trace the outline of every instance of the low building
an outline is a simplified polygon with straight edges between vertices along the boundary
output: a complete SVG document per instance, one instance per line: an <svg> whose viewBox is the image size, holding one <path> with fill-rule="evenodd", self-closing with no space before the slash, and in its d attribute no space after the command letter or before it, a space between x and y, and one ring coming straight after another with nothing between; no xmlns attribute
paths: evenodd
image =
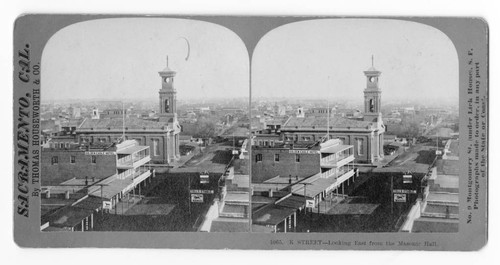
<svg viewBox="0 0 500 265"><path fill-rule="evenodd" d="M409 232L437 232L441 233L458 232L459 228L459 179L458 140L449 140L446 145L443 158L436 161L436 164L427 180L427 184L424 188L422 199L417 201L413 206L408 215L405 223L402 228L402 231Z"/></svg>
<svg viewBox="0 0 500 265"><path fill-rule="evenodd" d="M253 226L263 226L262 230L278 232L292 231L297 225L296 215L305 209L312 211L318 209L321 202L337 196L343 196L345 186L352 182L357 174L354 164L354 147L350 145L343 145L339 139L333 139L310 145L293 145L283 144L279 146L270 147L254 146L252 153L252 186L253 192L252 209L252 216ZM254 227L258 230L262 228Z"/></svg>
<svg viewBox="0 0 500 265"><path fill-rule="evenodd" d="M132 139L118 143L104 144L91 144L83 145L73 144L63 147L47 145L42 150L42 191L44 195L41 200L42 208L42 220L49 220L49 226L53 226L50 221L58 216L74 216L74 222L85 213L90 213L100 208L80 210L76 204L84 198L100 198L102 209L106 204L106 210L117 212L117 204L125 199L130 200L130 196L141 199L141 189L155 172L145 165L151 160L148 146L142 146ZM81 231L80 227L70 226L74 223L59 224L59 227ZM92 217L88 214L86 223Z"/></svg>
<svg viewBox="0 0 500 265"><path fill-rule="evenodd" d="M84 196L70 203L64 200L70 200L70 198L66 199L59 199L59 202L65 205L48 212L42 213L41 231L47 232L52 231L92 231L94 227L95 215L102 211L103 203L102 198L89 195L84 195ZM56 201L52 199L51 203L56 203ZM46 206L48 202L46 199Z"/></svg>
<svg viewBox="0 0 500 265"><path fill-rule="evenodd" d="M306 115L300 106L297 110L297 114L291 117L281 126L280 133L281 140L287 143L294 144L309 144L314 143L326 137L328 139L341 139L344 144L349 145L353 145L355 149L354 156L357 164L364 164L368 167L375 166L379 166L384 157L383 145L386 128L383 122L381 109L382 105L381 100L381 90L378 84L381 72L372 67L364 72L366 80L366 87L364 91L364 111L362 117L340 117L336 115L330 115L329 110L323 110L324 113L313 113L316 115Z"/></svg>
<svg viewBox="0 0 500 265"><path fill-rule="evenodd" d="M248 159L233 159L230 165L223 176L219 179L219 186L220 190L218 200L214 200L205 217L202 225L199 231L212 232L250 232L249 214L250 210L250 184L248 170Z"/></svg>

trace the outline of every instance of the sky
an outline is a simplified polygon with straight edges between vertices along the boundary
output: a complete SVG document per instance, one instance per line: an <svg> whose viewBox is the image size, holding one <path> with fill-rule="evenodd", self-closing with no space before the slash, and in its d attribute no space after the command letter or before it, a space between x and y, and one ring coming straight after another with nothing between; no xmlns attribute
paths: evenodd
<svg viewBox="0 0 500 265"><path fill-rule="evenodd" d="M438 30L420 23L382 19L322 19L288 24L275 29L270 32L261 39L256 48L252 60L252 97L326 98L330 100L347 99L359 99L361 105L363 98L363 91L366 86L366 80L363 72L371 67L371 57L374 56L374 67L382 73L379 80L379 85L382 90L382 100L399 100L426 101L432 97L455 101L458 105L458 57L453 44L445 34Z"/></svg>
<svg viewBox="0 0 500 265"><path fill-rule="evenodd" d="M157 73L165 67L168 54L170 68L177 71L175 86L180 100L219 98L247 98L249 94L249 62L248 53L242 40L231 31L215 24L192 20L161 18L121 18L88 21L71 25L57 32L48 42L42 56L42 100L93 99L156 99L162 83ZM323 98L333 100L345 99L362 101L366 81L363 72L371 66L371 57L374 56L374 67L382 72L379 83L383 92L382 99L387 101L400 100L427 101L431 98L458 103L458 58L454 46L445 34L434 28L419 23L384 19L322 19L292 23L276 28L265 35L258 44L252 57L252 97L257 98Z"/></svg>
<svg viewBox="0 0 500 265"><path fill-rule="evenodd" d="M165 68L167 54L169 58L169 67L176 72L175 85L179 99L187 99L249 97L249 62L248 53L245 46L238 36L226 28L215 24L193 20L158 18L120 18L88 21L71 25L58 31L47 43L42 56L42 100L93 99L157 99L161 83L158 72ZM189 57L186 62L189 42Z"/></svg>

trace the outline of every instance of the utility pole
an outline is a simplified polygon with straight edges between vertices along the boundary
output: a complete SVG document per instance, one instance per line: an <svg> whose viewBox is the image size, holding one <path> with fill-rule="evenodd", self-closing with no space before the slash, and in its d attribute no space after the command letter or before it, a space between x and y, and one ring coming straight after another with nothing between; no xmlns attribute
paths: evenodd
<svg viewBox="0 0 500 265"><path fill-rule="evenodd" d="M191 196L190 189L191 185L190 178L191 180L191 175L188 175L188 205L189 217L189 221L191 221Z"/></svg>
<svg viewBox="0 0 500 265"><path fill-rule="evenodd" d="M305 182L300 184L304 185L304 199L305 203L304 208L304 214L306 214L307 210L307 202L306 189L307 185L312 185L309 183L305 183Z"/></svg>
<svg viewBox="0 0 500 265"><path fill-rule="evenodd" d="M391 215L393 215L393 207L394 201L393 186L393 177L394 177L391 173L391 199L390 197L391 203Z"/></svg>

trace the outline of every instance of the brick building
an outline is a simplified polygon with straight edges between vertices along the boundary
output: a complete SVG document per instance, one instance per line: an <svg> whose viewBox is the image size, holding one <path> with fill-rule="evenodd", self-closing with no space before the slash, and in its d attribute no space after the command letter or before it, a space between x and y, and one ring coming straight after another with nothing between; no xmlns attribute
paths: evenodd
<svg viewBox="0 0 500 265"><path fill-rule="evenodd" d="M319 141L313 144L277 144L273 146L254 146L252 150L252 186L253 192L252 203L253 215L252 213L253 231L280 232L294 231L297 224L297 214L307 208L310 210L319 211L320 202L345 194L344 187L354 180L357 175L357 171L353 164L354 158L354 147L350 145L344 145L340 139L333 139Z"/></svg>
<svg viewBox="0 0 500 265"><path fill-rule="evenodd" d="M317 180L318 178L331 180L330 185L326 186L318 192L327 192L338 186L355 175L353 146L349 145L345 145L338 139L333 139L308 145L296 145L284 144L272 147L261 147L255 146L252 150L252 184L255 191L266 190L271 186L275 189L279 190L303 182L310 182L312 179ZM292 193L304 187L299 186L292 188ZM313 197L319 194L309 194Z"/></svg>
<svg viewBox="0 0 500 265"><path fill-rule="evenodd" d="M385 127L382 120L381 105L381 91L378 85L379 79L381 72L372 67L364 72L367 82L367 86L364 91L364 112L362 118L348 118L335 115L330 115L331 111L319 108L315 109L314 113L307 115L300 107L296 116L291 117L280 127L279 132L275 133L279 136L279 141L291 144L312 144L324 138L329 139L340 139L344 144L354 146L354 155L356 163L373 165L377 165L384 155L383 147ZM271 142L271 138L269 133L258 133L255 138L255 142L265 144L273 145L275 141Z"/></svg>
<svg viewBox="0 0 500 265"><path fill-rule="evenodd" d="M98 142L105 143L114 142L123 137L125 140L132 139L136 140L141 145L149 146L151 151L151 160L156 163L167 164L174 162L180 157L179 144L179 135L181 128L177 119L177 107L176 90L174 86L174 79L176 72L168 68L168 59L166 68L159 72L161 79L161 88L159 91L159 103L160 111L158 120L147 120L120 113L123 115L106 115L108 118L101 118L98 112L93 113L92 117L84 120L76 129L76 140L79 144L86 143L94 143Z"/></svg>
<svg viewBox="0 0 500 265"><path fill-rule="evenodd" d="M149 147L140 145L135 141L129 140L118 143L98 143L81 146L76 144L66 147L52 146L48 145L42 149L41 163L42 169L41 186L45 196L42 200L42 211L45 203L51 200L63 200L57 205L65 205L65 202L74 197L80 197L86 195L92 195L111 202L111 208L125 196L129 196L129 193L140 194L141 188L154 173L146 165L151 159L149 153Z"/></svg>

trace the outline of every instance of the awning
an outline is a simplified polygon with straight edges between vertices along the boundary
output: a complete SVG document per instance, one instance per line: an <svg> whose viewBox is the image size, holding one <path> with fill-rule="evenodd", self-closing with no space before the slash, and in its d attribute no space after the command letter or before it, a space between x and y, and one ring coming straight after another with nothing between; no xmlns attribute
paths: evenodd
<svg viewBox="0 0 500 265"><path fill-rule="evenodd" d="M116 151L117 154L131 154L144 150L148 148L148 146L134 146L119 150Z"/></svg>
<svg viewBox="0 0 500 265"><path fill-rule="evenodd" d="M302 208L305 204L305 200L304 197L293 195L290 196L277 203L276 204L276 205L289 208L296 209Z"/></svg>
<svg viewBox="0 0 500 265"><path fill-rule="evenodd" d="M296 209L274 205L269 206L261 209L252 214L253 218L252 219L254 224L273 225L277 225L296 212Z"/></svg>
<svg viewBox="0 0 500 265"><path fill-rule="evenodd" d="M352 147L351 145L336 145L334 146L328 147L320 150L321 153L337 153L341 151L346 150Z"/></svg>
<svg viewBox="0 0 500 265"><path fill-rule="evenodd" d="M133 187L133 181L131 177L124 179L116 179L105 186L104 185L92 193L93 196L96 196L105 198L110 199L116 195L122 192L125 192L129 190Z"/></svg>
<svg viewBox="0 0 500 265"><path fill-rule="evenodd" d="M305 185L303 183L302 187L292 190L292 193L296 195L304 196L304 185L305 187L306 185L305 190L306 197L314 198L317 195L324 191L328 192L337 186L341 184L341 182L337 182L337 178L331 177L329 178L319 178L315 180L315 181ZM296 184L300 186L301 183Z"/></svg>

